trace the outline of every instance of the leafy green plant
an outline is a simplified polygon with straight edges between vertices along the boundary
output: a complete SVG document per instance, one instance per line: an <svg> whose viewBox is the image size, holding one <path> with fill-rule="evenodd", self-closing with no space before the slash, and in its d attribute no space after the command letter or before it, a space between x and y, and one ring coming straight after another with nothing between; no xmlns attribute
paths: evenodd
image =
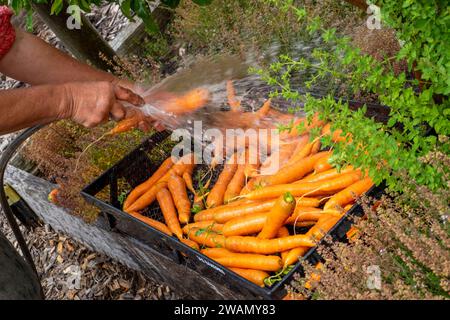
<svg viewBox="0 0 450 320"><path fill-rule="evenodd" d="M352 139L343 143L334 144L335 151L333 161L338 164L350 163L367 170L377 184L384 180L392 189L401 190L402 186L399 182L399 173L405 173L419 184L427 186L433 190L448 187L445 178L449 173L449 168L439 168L423 160L431 151L438 151L449 154L449 145L447 139L437 139L450 134L450 109L448 97L444 95L436 99L436 94L445 94L449 93L448 76L450 69L448 61L448 51L442 49L450 43L450 36L448 31L438 35L429 30L435 26L439 31L442 25L448 25L450 15L441 1L426 1L434 5L423 5L415 8L427 11L421 13L421 17L434 17L426 21L430 26L423 31L414 25L414 31L400 30L399 34L405 41L403 49L392 59L385 58L381 63L370 56L362 54L359 48L355 47L348 37L339 36L335 29L328 29L323 27L319 18L310 18L305 8L296 8L290 0L268 1L283 10L294 12L311 36L319 37L324 46L313 50L311 57L292 58L288 55L283 55L267 69L253 70L270 84L276 87L272 95L279 96L292 101L304 101L304 111L310 119L317 111L321 119L332 122L332 130L339 129L351 134ZM363 92L376 94L380 103L390 108L389 120L385 125L365 116L366 107L353 111L345 101L335 99L336 89L342 87L346 89L350 98L355 94ZM304 95L291 85L294 74L310 72L312 77L304 84L307 90L320 81L332 81L334 85L328 96L321 98L314 97L309 94ZM417 22L410 5L411 1L403 1L403 4L382 6L383 16L397 23L394 27L404 23L409 25ZM419 81L410 77L405 73L396 75L392 68L393 61L407 57L411 71L415 60L417 69L430 80L418 91ZM440 45L439 53L428 51L420 52L419 48L428 48L433 42L435 48L441 40L444 44ZM330 138L322 138L323 144L332 146ZM429 129L433 130L437 135L427 135ZM414 39L423 39L421 43L413 44Z"/></svg>
<svg viewBox="0 0 450 320"><path fill-rule="evenodd" d="M24 9L28 12L29 17L31 17L32 9L32 3L42 4L43 3L51 3L50 14L60 14L66 4L79 6L82 11L86 12L90 12L92 7L101 5L102 0L22 0L0 0L0 4L8 5L13 8L16 13ZM151 34L159 33L159 27L152 14L148 1L144 0L107 0L105 1L119 4L121 11L126 17L132 21L135 16L141 18L145 25L147 32ZM170 9L174 9L180 4L180 0L162 0L160 4ZM210 4L213 0L191 0L196 4L202 6Z"/></svg>

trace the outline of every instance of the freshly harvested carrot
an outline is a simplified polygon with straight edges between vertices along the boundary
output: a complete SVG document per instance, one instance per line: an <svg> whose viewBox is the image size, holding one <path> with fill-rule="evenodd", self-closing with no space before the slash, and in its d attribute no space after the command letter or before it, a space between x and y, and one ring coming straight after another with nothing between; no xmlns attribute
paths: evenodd
<svg viewBox="0 0 450 320"><path fill-rule="evenodd" d="M240 193L240 195L243 195L248 193L254 189L257 182L256 176L255 178L254 176L253 178L249 180L245 186L243 188Z"/></svg>
<svg viewBox="0 0 450 320"><path fill-rule="evenodd" d="M373 182L371 178L366 178L349 186L343 190L337 193L326 202L324 206L324 210L331 209L341 208L354 200L354 198L360 196L367 191L373 186Z"/></svg>
<svg viewBox="0 0 450 320"><path fill-rule="evenodd" d="M286 237L290 235L289 230L288 231L287 227L283 226L278 230L276 237L279 238Z"/></svg>
<svg viewBox="0 0 450 320"><path fill-rule="evenodd" d="M267 271L276 271L280 270L282 266L282 262L280 257L276 256L271 256L252 254L234 254L219 258L213 258L216 262L224 266L229 267L260 270Z"/></svg>
<svg viewBox="0 0 450 320"><path fill-rule="evenodd" d="M216 233L207 229L191 228L191 229L187 236L189 239L194 241L200 245L215 248L215 247L220 248L221 248L225 247L225 243L226 239L223 235Z"/></svg>
<svg viewBox="0 0 450 320"><path fill-rule="evenodd" d="M125 210L126 212L133 211L138 211L143 209L150 205L156 199L156 195L159 190L166 187L169 179L173 174L178 175L182 175L186 170L190 170L195 164L193 154L187 154L179 159L175 165L161 178L148 190L143 194Z"/></svg>
<svg viewBox="0 0 450 320"><path fill-rule="evenodd" d="M229 250L224 248L205 248L201 250L201 253L205 255L210 258L219 258L228 256L233 254L237 254Z"/></svg>
<svg viewBox="0 0 450 320"><path fill-rule="evenodd" d="M280 228L277 233L277 238L279 238L286 237L290 235L289 230L284 226ZM283 262L289 252L289 250L288 250L286 251L280 252L282 253L280 255Z"/></svg>
<svg viewBox="0 0 450 320"><path fill-rule="evenodd" d="M292 195L297 196L335 193L347 187L357 181L361 178L361 174L356 172L348 173L333 179L317 181L318 182L310 182L291 184L274 185L255 190L243 196L244 198L252 200L269 199L277 197L289 191Z"/></svg>
<svg viewBox="0 0 450 320"><path fill-rule="evenodd" d="M210 94L208 90L204 88L197 88L190 91L179 97L168 100L163 102L163 110L166 112L178 115L181 114L192 112L199 109L205 105L209 101Z"/></svg>
<svg viewBox="0 0 450 320"><path fill-rule="evenodd" d="M317 112L313 117L310 124L306 118L300 118L294 121L293 127L292 128L289 132L281 134L281 138L288 137L298 136L310 131L313 128L319 127L323 125L324 123L323 121L319 119L319 115ZM303 131L300 131L299 128L303 123Z"/></svg>
<svg viewBox="0 0 450 320"><path fill-rule="evenodd" d="M191 204L188 197L186 188L186 184L184 179L177 175L173 175L169 178L167 186L171 194L176 208L178 212L178 218L181 224L185 224L189 222L190 218L190 214Z"/></svg>
<svg viewBox="0 0 450 320"><path fill-rule="evenodd" d="M279 197L272 208L267 216L265 223L261 231L257 237L261 239L271 239L275 237L280 229L288 218L293 212L296 205L295 199L290 193L286 193Z"/></svg>
<svg viewBox="0 0 450 320"><path fill-rule="evenodd" d="M266 278L270 275L266 272L261 270L247 269L238 268L230 267L229 269L251 282L261 287L265 287L264 280Z"/></svg>
<svg viewBox="0 0 450 320"><path fill-rule="evenodd" d="M254 202L250 200L246 199L241 199L229 203L227 204L211 208L206 209L199 212L194 216L194 221L196 221L213 220L216 212L220 212L228 210L232 208L236 208L237 206L250 204L254 204Z"/></svg>
<svg viewBox="0 0 450 320"><path fill-rule="evenodd" d="M288 251L288 253L284 255L283 260L283 268L285 268L297 262L301 256L302 258L302 256L307 253L310 248L311 247L296 247L298 248L294 248Z"/></svg>
<svg viewBox="0 0 450 320"><path fill-rule="evenodd" d="M129 214L137 219L154 228L172 237L172 233L170 229L164 224L158 221L145 216L136 212L131 212L127 213Z"/></svg>
<svg viewBox="0 0 450 320"><path fill-rule="evenodd" d="M225 225L216 223L214 220L205 220L207 221L193 222L195 223L186 224L182 229L184 234L189 234L193 228L198 229L203 229L217 233L222 233L222 231L224 226Z"/></svg>
<svg viewBox="0 0 450 320"><path fill-rule="evenodd" d="M265 212L271 210L276 203L277 199L274 199L255 203L250 203L237 206L229 207L224 208L220 207L216 210L212 216L212 219L219 223L224 223L236 217L242 216L246 214L260 212ZM308 206L315 207L319 206L319 200L315 198L306 198L296 199L297 205L304 206ZM199 219L195 221L200 221Z"/></svg>
<svg viewBox="0 0 450 320"><path fill-rule="evenodd" d="M294 182L313 170L315 163L321 158L329 154L329 152L320 152L314 155L305 158L301 161L296 162L289 166L282 168L275 174L271 176L267 177L263 180L263 185L266 186L276 185Z"/></svg>
<svg viewBox="0 0 450 320"><path fill-rule="evenodd" d="M214 207L222 204L224 199L224 194L229 183L233 177L237 169L237 155L235 152L232 157L228 160L223 169L223 170L219 176L216 183L208 195L206 203L208 207Z"/></svg>
<svg viewBox="0 0 450 320"><path fill-rule="evenodd" d="M162 181L160 180L147 191L142 195L133 203L126 209L124 209L125 212L138 211L143 209L152 204L156 197L157 192L162 188L168 187L167 186L167 182L163 180Z"/></svg>
<svg viewBox="0 0 450 320"><path fill-rule="evenodd" d="M316 245L311 237L304 235L294 235L286 237L271 239L262 239L254 237L244 236L235 236L227 237L225 243L225 248L235 252L266 254L272 254L281 252L302 246L312 247Z"/></svg>
<svg viewBox="0 0 450 320"><path fill-rule="evenodd" d="M315 163L314 168L314 172L317 173L325 172L326 171L333 168L333 167L329 162L329 161L331 154L320 159Z"/></svg>
<svg viewBox="0 0 450 320"><path fill-rule="evenodd" d="M266 100L262 107L256 112L257 116L257 117L261 118L267 115L270 110L271 104L271 99L269 98L270 99Z"/></svg>
<svg viewBox="0 0 450 320"><path fill-rule="evenodd" d="M183 239L180 239L181 242L195 250L200 251L200 249L199 245L195 242L189 239L181 238Z"/></svg>
<svg viewBox="0 0 450 320"><path fill-rule="evenodd" d="M174 203L172 197L170 193L166 188L162 188L157 192L156 197L164 217L166 223L170 230L181 240L183 235L177 215Z"/></svg>
<svg viewBox="0 0 450 320"><path fill-rule="evenodd" d="M245 152L239 156L241 157L245 157L245 159L244 163L240 164L238 164L237 168L232 178L228 184L228 185L224 194L224 202L227 203L231 201L239 195L245 183L245 172L246 164L248 161L248 154L246 155L247 152L243 151Z"/></svg>
<svg viewBox="0 0 450 320"><path fill-rule="evenodd" d="M305 134L301 136L300 137L298 143L291 156L287 163L289 164L295 162L296 162L306 157L310 154L311 147L312 145L308 143L309 141L309 134Z"/></svg>
<svg viewBox="0 0 450 320"><path fill-rule="evenodd" d="M331 133L331 124L329 123L322 128L322 132L320 133L324 136L327 135L331 135L331 141L336 142L341 142L346 141L347 138L343 136L342 135L342 130L340 129L335 130L332 134ZM351 138L350 139L351 141Z"/></svg>
<svg viewBox="0 0 450 320"><path fill-rule="evenodd" d="M239 100L236 97L235 90L233 84L234 83L230 80L228 80L226 85L227 91L228 104L233 112L238 112L240 109L241 104Z"/></svg>
<svg viewBox="0 0 450 320"><path fill-rule="evenodd" d="M143 118L140 114L136 114L135 116L124 119L118 122L114 128L110 130L107 134L109 135L113 135L129 131L137 127L138 127L139 123L143 120Z"/></svg>
<svg viewBox="0 0 450 320"><path fill-rule="evenodd" d="M311 182L314 182L334 178L340 175L348 173L358 171L356 172L360 172L360 170L356 170L351 166L347 166L344 168L342 168L339 172L337 168L332 169L319 173L315 173L293 183Z"/></svg>
<svg viewBox="0 0 450 320"><path fill-rule="evenodd" d="M264 175L273 174L276 172L288 162L296 146L296 141L292 142L287 142L280 145L278 150L271 154L262 164L260 168L260 172Z"/></svg>
<svg viewBox="0 0 450 320"><path fill-rule="evenodd" d="M317 208L296 206L294 213L285 221L285 224L293 224L297 222L306 221L317 221L323 214L321 209Z"/></svg>
<svg viewBox="0 0 450 320"><path fill-rule="evenodd" d="M193 183L192 176L191 172L187 171L185 171L182 176L183 179L186 185L187 189L193 193L195 196L196 192L194 186L193 188Z"/></svg>
<svg viewBox="0 0 450 320"><path fill-rule="evenodd" d="M126 209L143 194L150 188L161 178L170 170L174 164L171 157L165 160L153 175L148 179L144 182L133 189L124 202L123 208Z"/></svg>
<svg viewBox="0 0 450 320"><path fill-rule="evenodd" d="M325 236L328 231L340 220L340 217L338 217L330 215L327 215L321 218L320 218L318 222L308 231L308 235L309 235L318 241L324 236Z"/></svg>
<svg viewBox="0 0 450 320"><path fill-rule="evenodd" d="M267 216L268 212L263 212L259 213L253 213L238 217L235 218L228 221L223 225L223 229L222 231L225 236L238 236L249 235L257 233L261 231L265 223Z"/></svg>
<svg viewBox="0 0 450 320"><path fill-rule="evenodd" d="M246 161L244 171L246 182L250 178L256 177L258 173L258 170L261 164L260 162L259 155L257 154L252 154L252 150L256 150L255 149L247 148L246 155Z"/></svg>

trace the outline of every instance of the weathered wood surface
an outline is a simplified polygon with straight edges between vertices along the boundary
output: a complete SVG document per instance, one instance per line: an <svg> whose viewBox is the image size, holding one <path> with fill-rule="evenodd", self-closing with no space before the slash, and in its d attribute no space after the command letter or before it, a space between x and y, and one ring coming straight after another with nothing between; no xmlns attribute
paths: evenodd
<svg viewBox="0 0 450 320"><path fill-rule="evenodd" d="M44 22L55 34L69 51L79 60L83 62L88 63L100 69L105 70L111 69L111 65L99 56L100 51L109 60L113 62L116 54L109 44L105 41L86 17L81 13L81 25L80 29L76 29L70 30L67 26L67 22L70 16L66 11L67 7L66 4L58 15L50 14L51 3L33 3L32 6L39 16Z"/></svg>
<svg viewBox="0 0 450 320"><path fill-rule="evenodd" d="M32 175L22 170L9 166L6 173L6 182L12 185L16 190L45 223L49 224L52 228L69 236L95 251L106 255L135 270L141 271L155 280L165 283L181 296L193 299L240 299L246 297L226 287L213 282L183 265L178 264L167 258L146 245L130 237L107 229L101 220L96 224L91 225L72 215L62 208L54 205L47 200L47 195L55 186L47 181Z"/></svg>
<svg viewBox="0 0 450 320"><path fill-rule="evenodd" d="M117 36L110 43L111 46L119 56L126 56L132 54L145 55L148 49L143 44L151 43L155 40L145 31L145 26L142 20L138 17L134 17L135 22L131 22L121 30ZM166 30L169 23L173 16L173 10L168 10L162 7L157 7L152 13L152 14L162 34Z"/></svg>

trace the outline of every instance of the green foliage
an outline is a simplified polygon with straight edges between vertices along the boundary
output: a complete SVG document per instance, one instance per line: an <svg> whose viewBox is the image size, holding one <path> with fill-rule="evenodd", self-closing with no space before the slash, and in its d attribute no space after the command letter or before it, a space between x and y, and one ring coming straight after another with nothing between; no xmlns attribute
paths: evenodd
<svg viewBox="0 0 450 320"><path fill-rule="evenodd" d="M60 14L66 5L74 5L79 6L82 11L89 12L94 5L99 6L102 0L25 0L0 0L0 4L9 5L16 13L24 9L29 13L29 17L31 17L32 7L32 3L50 3L51 5L50 13L56 15ZM146 30L149 34L158 34L160 31L157 23L153 16L147 1L143 0L105 0L108 2L119 4L121 11L128 19L133 20L134 15L138 17L144 22ZM162 5L170 9L174 9L180 4L180 0L162 0ZM213 0L191 0L195 3L201 6L210 4ZM29 24L31 26L31 20Z"/></svg>
<svg viewBox="0 0 450 320"><path fill-rule="evenodd" d="M450 66L450 17L448 1L442 0L404 0L398 1L378 0L374 0L373 3L381 6L383 21L396 30L398 38L404 42L404 46L399 53L398 59L406 59L411 70L416 63L418 71L420 70L422 79L428 82L435 94L450 95L450 78L448 73Z"/></svg>
<svg viewBox="0 0 450 320"><path fill-rule="evenodd" d="M382 12L389 20L408 25L408 31L401 29L400 34L406 42L396 58L401 59L407 57L409 63L417 61L417 69L421 71L424 78L431 81L419 91L415 89L420 83L416 80L410 80L404 72L397 75L393 72L390 58L380 62L372 57L364 54L352 44L349 38L337 36L335 29L325 29L318 18L309 18L303 9L294 7L291 1L269 1L284 10L292 10L311 36L320 37L323 46L314 50L310 58L293 59L287 55L283 55L266 70L256 70L269 84L278 87L272 94L293 101L304 101L304 110L309 118L318 111L323 120L332 122L332 130L340 129L351 134L352 141L336 144L334 162L338 164L350 163L357 167L369 170L370 174L377 184L384 180L393 189L400 190L399 173L406 173L419 184L435 189L448 187L444 178L449 175L449 168L437 168L422 159L432 151L440 151L448 154L448 142L441 143L434 135L426 135L427 125L439 135L448 136L450 132L450 106L447 96L440 96L441 103L435 103L436 94L449 93L450 88L448 75L450 70L447 51L443 50L450 42L448 31L449 12L444 10L439 11L441 1L426 1L427 5L420 6L422 19L430 18L430 24L447 25L446 30L439 34L418 28L416 15L409 11L411 17L397 10L397 4L382 6ZM362 92L377 94L380 103L390 108L390 118L387 124L378 123L365 116L366 109L351 110L348 104L334 99L335 88L344 85L350 96ZM334 84L330 88L330 94L324 98L315 98L308 94L304 95L290 85L293 74L311 72L310 79L304 84L307 90L320 81L327 81ZM423 50L433 42L434 52ZM330 139L322 139L325 144L331 145ZM415 44L412 39L424 39Z"/></svg>

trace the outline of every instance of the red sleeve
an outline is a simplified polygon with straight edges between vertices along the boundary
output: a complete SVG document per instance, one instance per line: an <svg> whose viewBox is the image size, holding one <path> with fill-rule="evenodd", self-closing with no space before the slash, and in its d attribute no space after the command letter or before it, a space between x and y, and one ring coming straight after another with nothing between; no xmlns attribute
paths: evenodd
<svg viewBox="0 0 450 320"><path fill-rule="evenodd" d="M15 31L13 27L10 22L10 19L13 13L8 7L4 6L0 6L0 60L5 56L12 46L15 40Z"/></svg>

